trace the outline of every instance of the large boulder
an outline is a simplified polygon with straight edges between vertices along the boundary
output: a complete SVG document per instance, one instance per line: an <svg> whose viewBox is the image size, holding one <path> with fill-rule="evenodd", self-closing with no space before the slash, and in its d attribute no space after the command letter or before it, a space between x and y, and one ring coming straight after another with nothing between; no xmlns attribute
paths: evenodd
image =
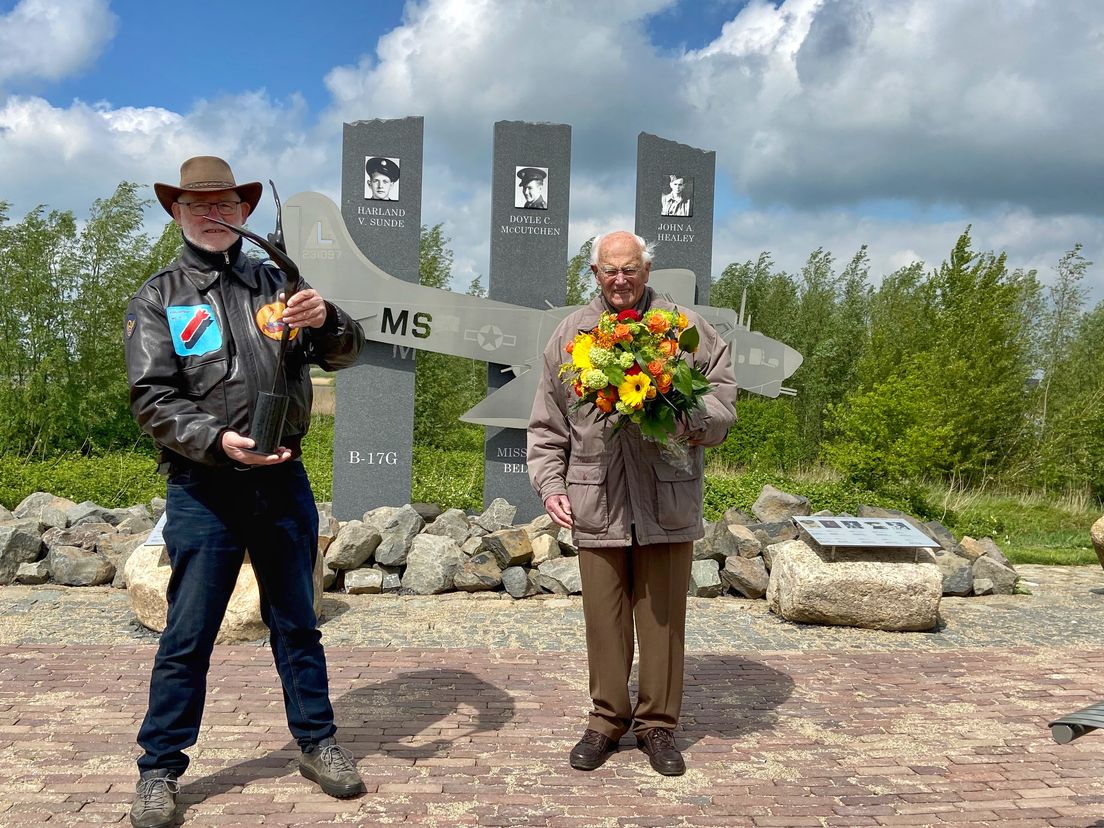
<svg viewBox="0 0 1104 828"><path fill-rule="evenodd" d="M956 596L960 597L971 595L974 577L970 560L944 548L939 548L926 553L929 560L935 564L941 573L943 595Z"/></svg>
<svg viewBox="0 0 1104 828"><path fill-rule="evenodd" d="M127 560L125 571L128 595L132 609L141 625L161 633L166 625L167 608L166 592L172 569L164 545L147 545L138 547ZM216 640L221 644L256 640L268 636L268 630L261 620L259 592L255 575L247 555L238 577ZM321 618L323 587L322 578L323 558L318 554L314 574L314 602L316 615Z"/></svg>
<svg viewBox="0 0 1104 828"><path fill-rule="evenodd" d="M582 590L580 567L578 557L561 557L545 561L539 566L536 578L538 584L547 591L559 594L581 594Z"/></svg>
<svg viewBox="0 0 1104 828"><path fill-rule="evenodd" d="M53 546L47 557L47 566L55 583L70 586L94 586L111 582L115 575L115 567L107 558L96 552L73 546Z"/></svg>
<svg viewBox="0 0 1104 828"><path fill-rule="evenodd" d="M774 552L767 596L769 609L788 621L898 631L930 630L937 625L939 604L942 593L942 577L935 565L929 563L911 564L905 563L859 562L827 563L802 541L782 543Z"/></svg>
<svg viewBox="0 0 1104 828"><path fill-rule="evenodd" d="M554 534L539 534L534 536L530 534L532 551L531 566L539 568L544 562L563 557L561 547Z"/></svg>
<svg viewBox="0 0 1104 828"><path fill-rule="evenodd" d="M688 594L692 596L713 598L721 595L725 590L725 586L720 577L720 566L716 560L710 558L692 561L691 570L688 588Z"/></svg>
<svg viewBox="0 0 1104 828"><path fill-rule="evenodd" d="M812 512L808 499L802 496L787 493L767 484L762 489L752 508L752 512L761 523L777 523L787 521L796 516L807 516Z"/></svg>
<svg viewBox="0 0 1104 828"><path fill-rule="evenodd" d="M395 511L380 532L382 540L375 551L375 560L383 565L397 566L406 563L412 542L425 525L424 519L408 504Z"/></svg>
<svg viewBox="0 0 1104 828"><path fill-rule="evenodd" d="M502 498L495 498L483 513L475 519L474 523L490 533L512 526L518 508Z"/></svg>
<svg viewBox="0 0 1104 828"><path fill-rule="evenodd" d="M461 545L467 540L470 529L467 517L461 509L452 508L440 513L424 530L424 534L445 536L451 538L456 544Z"/></svg>
<svg viewBox="0 0 1104 828"><path fill-rule="evenodd" d="M1102 567L1104 567L1104 515L1096 521L1095 521L1090 530L1090 537L1099 561Z"/></svg>
<svg viewBox="0 0 1104 828"><path fill-rule="evenodd" d="M484 551L464 560L456 572L454 578L454 585L455 589L468 592L491 590L495 589L502 584L502 575L495 557L490 551Z"/></svg>
<svg viewBox="0 0 1104 828"><path fill-rule="evenodd" d="M750 558L737 555L727 558L724 565L719 574L722 581L735 592L747 598L757 599L764 597L769 583L769 577L764 560L761 556Z"/></svg>
<svg viewBox="0 0 1104 828"><path fill-rule="evenodd" d="M507 593L518 599L541 593L541 589L536 579L536 574L521 566L512 566L503 570L501 576L503 585Z"/></svg>
<svg viewBox="0 0 1104 828"><path fill-rule="evenodd" d="M30 527L15 522L0 527L0 584L7 584L12 582L21 564L36 562L41 556L43 546L39 534Z"/></svg>
<svg viewBox="0 0 1104 828"><path fill-rule="evenodd" d="M530 563L533 558L533 546L528 534L522 529L507 528L494 531L482 538L484 547L495 555L501 569Z"/></svg>
<svg viewBox="0 0 1104 828"><path fill-rule="evenodd" d="M76 505L73 501L44 492L35 492L25 498L16 507L13 513L16 518L34 518L50 527L64 528L69 525L68 510Z"/></svg>
<svg viewBox="0 0 1104 828"><path fill-rule="evenodd" d="M384 573L373 568L365 567L344 572L344 591L349 594L377 594L382 592Z"/></svg>
<svg viewBox="0 0 1104 828"><path fill-rule="evenodd" d="M983 555L974 560L972 567L974 582L981 580L988 580L992 585L991 590L992 594L1013 594L1019 577L1015 570L986 555ZM978 594L989 594L980 592L974 591Z"/></svg>
<svg viewBox="0 0 1104 828"><path fill-rule="evenodd" d="M402 577L402 587L419 595L429 595L445 592L454 588L455 573L466 559L457 544L448 536L423 535L415 536L406 560L406 568Z"/></svg>
<svg viewBox="0 0 1104 828"><path fill-rule="evenodd" d="M339 529L336 537L330 544L324 556L326 565L334 570L351 570L361 567L368 559L381 543L381 535L373 527L358 520L351 520Z"/></svg>

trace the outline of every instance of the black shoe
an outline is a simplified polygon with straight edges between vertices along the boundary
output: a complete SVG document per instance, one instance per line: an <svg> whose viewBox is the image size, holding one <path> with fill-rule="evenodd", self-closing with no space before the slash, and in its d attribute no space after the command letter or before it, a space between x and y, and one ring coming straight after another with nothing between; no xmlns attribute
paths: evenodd
<svg viewBox="0 0 1104 828"><path fill-rule="evenodd" d="M349 751L337 744L333 737L328 737L311 748L301 753L299 764L300 773L306 778L320 785L323 792L332 797L344 799L364 793L366 789L356 769Z"/></svg>
<svg viewBox="0 0 1104 828"><path fill-rule="evenodd" d="M570 766L575 769L587 771L597 769L618 749L617 743L604 735L592 729L587 729L579 742L575 745L570 754Z"/></svg>
<svg viewBox="0 0 1104 828"><path fill-rule="evenodd" d="M654 728L645 732L638 740L639 746L648 756L652 768L660 774L668 776L676 776L684 774L687 769L682 755L675 744L672 730L665 728Z"/></svg>
<svg viewBox="0 0 1104 828"><path fill-rule="evenodd" d="M174 775L149 771L150 775L139 780L130 812L130 820L133 828L165 828L174 822L176 808L176 797L179 791L179 783Z"/></svg>

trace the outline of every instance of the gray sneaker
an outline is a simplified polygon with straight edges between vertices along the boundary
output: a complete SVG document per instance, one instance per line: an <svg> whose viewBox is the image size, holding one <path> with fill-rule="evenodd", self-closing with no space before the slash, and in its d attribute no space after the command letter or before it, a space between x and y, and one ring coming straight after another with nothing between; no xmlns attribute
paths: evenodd
<svg viewBox="0 0 1104 828"><path fill-rule="evenodd" d="M179 783L174 776L152 776L141 779L137 782L136 794L130 812L130 820L133 828L165 828L173 823L175 817L176 799L179 789Z"/></svg>
<svg viewBox="0 0 1104 828"><path fill-rule="evenodd" d="M333 736L323 740L311 749L303 751L300 756L299 769L302 776L320 785L324 793L336 798L348 798L364 793L366 789L355 767L351 753L336 743Z"/></svg>

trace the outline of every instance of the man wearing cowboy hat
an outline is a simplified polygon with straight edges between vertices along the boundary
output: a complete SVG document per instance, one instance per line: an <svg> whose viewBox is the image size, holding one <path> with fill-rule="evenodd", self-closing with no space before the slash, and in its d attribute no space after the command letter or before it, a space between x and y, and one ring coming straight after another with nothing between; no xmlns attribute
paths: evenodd
<svg viewBox="0 0 1104 828"><path fill-rule="evenodd" d="M345 798L365 791L350 754L336 743L325 658L315 613L313 573L317 554L318 512L299 454L310 421L311 389L308 362L333 370L354 364L364 337L356 321L302 282L284 306L284 274L270 264L261 264L244 255L240 235L208 219L212 216L240 227L254 210L263 190L259 182L237 185L229 165L221 159L203 155L183 162L179 186L155 183L156 197L181 229L184 243L179 257L140 288L128 305L124 333L132 411L142 429L156 440L160 471L168 476L164 538L172 572L167 591L168 615L151 675L148 710L138 736L140 776L130 818L136 828L171 825L179 779L190 761L183 751L197 742L211 653L247 548L258 583L262 618L268 626L289 727L302 751L299 770L331 796ZM250 431L257 391L275 386L289 397L283 444L267 455L254 452ZM283 371L277 376L277 356L284 325L290 329Z"/></svg>

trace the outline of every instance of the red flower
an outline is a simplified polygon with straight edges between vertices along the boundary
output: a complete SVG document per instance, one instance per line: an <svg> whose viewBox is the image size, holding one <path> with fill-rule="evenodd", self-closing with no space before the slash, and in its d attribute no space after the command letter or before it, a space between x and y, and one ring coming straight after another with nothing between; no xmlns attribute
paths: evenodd
<svg viewBox="0 0 1104 828"><path fill-rule="evenodd" d="M630 368L625 371L625 376L633 376L642 372L640 366L634 363Z"/></svg>
<svg viewBox="0 0 1104 828"><path fill-rule="evenodd" d="M634 309L626 309L619 312L616 318L617 322L624 322L628 320L639 322L641 319L641 315Z"/></svg>

